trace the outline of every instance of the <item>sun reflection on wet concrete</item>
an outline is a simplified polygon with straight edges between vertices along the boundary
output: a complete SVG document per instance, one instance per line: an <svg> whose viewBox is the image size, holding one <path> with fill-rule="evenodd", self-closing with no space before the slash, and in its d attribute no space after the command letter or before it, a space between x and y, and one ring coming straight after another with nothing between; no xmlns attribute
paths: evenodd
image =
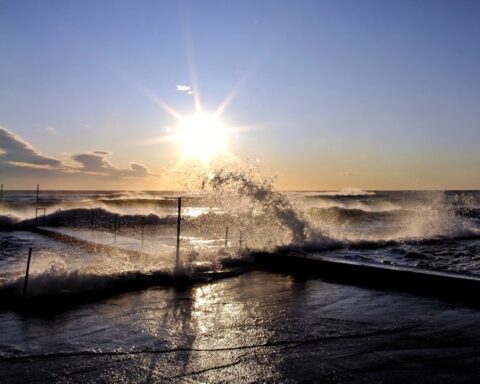
<svg viewBox="0 0 480 384"><path fill-rule="evenodd" d="M139 292L128 293L99 302L82 305L48 318L24 317L8 312L0 313L0 374L3 382L15 382L20 376L24 381L55 382L258 382L338 381L369 382L391 377L411 381L430 371L432 377L449 377L452 367L458 372L452 382L479 373L477 366L480 349L480 313L475 309L460 307L432 299L326 283L319 280L300 280L288 275L253 272L238 277L183 289L155 288Z"/></svg>

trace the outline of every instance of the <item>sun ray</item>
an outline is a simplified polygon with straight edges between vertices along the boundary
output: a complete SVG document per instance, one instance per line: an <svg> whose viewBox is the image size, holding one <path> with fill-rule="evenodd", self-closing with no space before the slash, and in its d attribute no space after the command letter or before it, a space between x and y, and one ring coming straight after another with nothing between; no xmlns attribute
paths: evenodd
<svg viewBox="0 0 480 384"><path fill-rule="evenodd" d="M238 81L219 106L214 113L214 115L219 117L223 115L224 111L228 108L231 103L236 96L239 91L243 86L247 79L248 75L248 74L244 76Z"/></svg>
<svg viewBox="0 0 480 384"><path fill-rule="evenodd" d="M195 110L195 113L201 113L202 111L200 92L196 74L195 61L195 57L194 53L189 20L188 10L184 3L180 3L180 13L181 27L184 43L186 56L190 79L192 85Z"/></svg>
<svg viewBox="0 0 480 384"><path fill-rule="evenodd" d="M178 120L182 119L183 117L182 115L166 102L156 95L153 91L144 85L139 81L132 75L123 70L117 68L117 72L135 89L140 93L147 99L164 110L164 111L168 113L173 117Z"/></svg>
<svg viewBox="0 0 480 384"><path fill-rule="evenodd" d="M139 83L135 84L135 85L138 90L141 91L144 96L158 106L175 118L175 119L180 120L183 118L183 115L181 114L172 107L167 103L157 96L155 93Z"/></svg>

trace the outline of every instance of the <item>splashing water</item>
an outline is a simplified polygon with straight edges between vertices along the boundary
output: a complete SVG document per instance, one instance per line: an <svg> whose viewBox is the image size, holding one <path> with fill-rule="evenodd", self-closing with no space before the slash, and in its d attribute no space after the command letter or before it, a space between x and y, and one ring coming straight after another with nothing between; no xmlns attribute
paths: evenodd
<svg viewBox="0 0 480 384"><path fill-rule="evenodd" d="M310 229L308 224L305 220L301 218L289 199L283 194L275 190L271 179L266 178L258 180L252 176L252 172L244 172L220 170L211 174L202 181L202 189L211 188L216 192L223 192L228 189L233 191L233 193L241 197L245 197L260 205L265 212L271 212L279 220L282 225L286 227L291 231L293 243L300 243L304 242Z"/></svg>

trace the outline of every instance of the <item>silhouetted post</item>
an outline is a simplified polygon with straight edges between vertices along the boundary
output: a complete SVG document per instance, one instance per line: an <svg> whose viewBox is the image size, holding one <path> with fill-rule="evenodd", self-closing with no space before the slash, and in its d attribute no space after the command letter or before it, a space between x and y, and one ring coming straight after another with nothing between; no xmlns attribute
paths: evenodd
<svg viewBox="0 0 480 384"><path fill-rule="evenodd" d="M240 249L242 248L243 234L241 230L239 233L239 247Z"/></svg>
<svg viewBox="0 0 480 384"><path fill-rule="evenodd" d="M30 246L29 250L27 262L26 272L24 282L23 294L23 298L25 298L27 294L28 280L29 276L29 272L31 257L32 253L32 249Z"/></svg>
<svg viewBox="0 0 480 384"><path fill-rule="evenodd" d="M35 208L35 225L38 225L38 213L39 211L43 212L43 219L42 224L45 225L46 223L46 209L44 208L37 208L39 207Z"/></svg>
<svg viewBox="0 0 480 384"><path fill-rule="evenodd" d="M35 225L38 225L38 213L39 197L39 184L37 184L36 191L36 204L35 211L36 209Z"/></svg>
<svg viewBox="0 0 480 384"><path fill-rule="evenodd" d="M0 205L4 204L3 203L3 184L1 184L0 187Z"/></svg>
<svg viewBox="0 0 480 384"><path fill-rule="evenodd" d="M118 214L115 214L114 217L114 240L116 243L117 239L117 220Z"/></svg>
<svg viewBox="0 0 480 384"><path fill-rule="evenodd" d="M141 246L143 249L144 245L144 238L145 222L145 217L142 217L141 226Z"/></svg>
<svg viewBox="0 0 480 384"><path fill-rule="evenodd" d="M229 228L230 227L226 226L225 235L225 242L224 244L226 248L228 245L228 238Z"/></svg>
<svg viewBox="0 0 480 384"><path fill-rule="evenodd" d="M176 258L175 269L177 272L179 267L180 251L180 243L181 223L181 198L182 197L178 198L178 207L177 226L177 233L176 252Z"/></svg>
<svg viewBox="0 0 480 384"><path fill-rule="evenodd" d="M94 228L95 216L95 214L93 208L91 211L91 233L93 237Z"/></svg>

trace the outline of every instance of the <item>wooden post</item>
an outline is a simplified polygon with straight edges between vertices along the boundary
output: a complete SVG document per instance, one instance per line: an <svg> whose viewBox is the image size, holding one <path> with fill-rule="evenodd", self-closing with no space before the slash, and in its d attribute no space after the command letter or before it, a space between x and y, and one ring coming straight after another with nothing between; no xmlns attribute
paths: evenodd
<svg viewBox="0 0 480 384"><path fill-rule="evenodd" d="M227 247L228 245L228 238L229 228L230 227L226 226L225 235L225 241L224 246Z"/></svg>
<svg viewBox="0 0 480 384"><path fill-rule="evenodd" d="M29 273L30 265L32 252L32 248L30 246L29 250L27 262L26 272L24 282L23 294L23 298L25 298L27 294L27 292Z"/></svg>
<svg viewBox="0 0 480 384"><path fill-rule="evenodd" d="M176 252L176 256L175 271L177 272L179 268L180 256L180 243L181 223L181 203L182 197L178 198L178 206L177 227L177 233Z"/></svg>

